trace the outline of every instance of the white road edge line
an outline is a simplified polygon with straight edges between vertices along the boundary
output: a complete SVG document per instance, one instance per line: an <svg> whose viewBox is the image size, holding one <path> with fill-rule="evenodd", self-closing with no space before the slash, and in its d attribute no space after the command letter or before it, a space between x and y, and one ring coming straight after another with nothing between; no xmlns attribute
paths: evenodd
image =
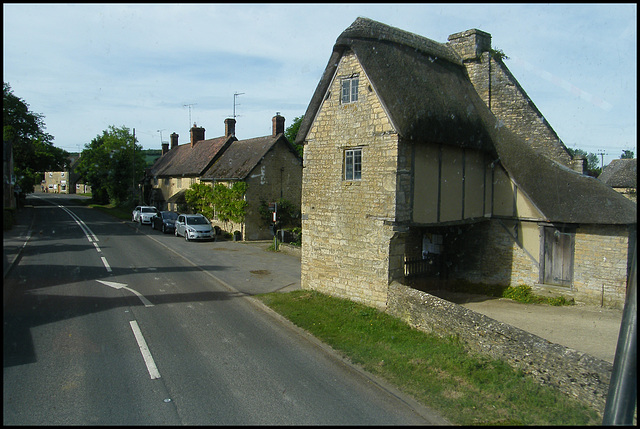
<svg viewBox="0 0 640 429"><path fill-rule="evenodd" d="M142 334L136 320L129 322L139 347L148 370L151 379L157 379L161 377L149 350L145 340Z"/></svg>

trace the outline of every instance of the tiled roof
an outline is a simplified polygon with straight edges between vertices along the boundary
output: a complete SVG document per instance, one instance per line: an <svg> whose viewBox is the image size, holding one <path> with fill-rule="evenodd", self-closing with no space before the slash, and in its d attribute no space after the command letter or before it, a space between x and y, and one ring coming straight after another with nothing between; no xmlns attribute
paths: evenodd
<svg viewBox="0 0 640 429"><path fill-rule="evenodd" d="M190 143L180 145L171 149L163 156L157 160L151 170L151 176L201 176L204 172L231 141L235 140L235 137L222 137L197 141L192 147Z"/></svg>
<svg viewBox="0 0 640 429"><path fill-rule="evenodd" d="M244 180L249 174L258 164L266 154L280 139L284 140L286 144L291 146L282 133L276 136L267 136L243 140L234 141L202 176L201 180Z"/></svg>
<svg viewBox="0 0 640 429"><path fill-rule="evenodd" d="M637 159L616 159L611 161L609 165L605 166L598 179L604 183L612 187L625 188L637 188Z"/></svg>

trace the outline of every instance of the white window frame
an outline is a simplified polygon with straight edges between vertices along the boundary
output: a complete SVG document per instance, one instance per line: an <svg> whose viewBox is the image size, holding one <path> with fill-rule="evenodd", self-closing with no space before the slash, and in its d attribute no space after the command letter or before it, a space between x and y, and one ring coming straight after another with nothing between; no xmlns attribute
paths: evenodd
<svg viewBox="0 0 640 429"><path fill-rule="evenodd" d="M344 168L343 177L345 181L358 181L362 179L362 147L356 147L354 148L345 149L344 153L344 157L343 168Z"/></svg>
<svg viewBox="0 0 640 429"><path fill-rule="evenodd" d="M347 104L354 103L358 101L358 96L359 76L355 75L347 78L343 78L341 81L341 89L340 94L341 100L341 104Z"/></svg>

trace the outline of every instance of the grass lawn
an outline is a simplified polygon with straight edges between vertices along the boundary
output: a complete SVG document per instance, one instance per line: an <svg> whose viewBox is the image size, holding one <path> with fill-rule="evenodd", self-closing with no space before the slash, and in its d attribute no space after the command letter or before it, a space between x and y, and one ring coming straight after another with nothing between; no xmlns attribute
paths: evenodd
<svg viewBox="0 0 640 429"><path fill-rule="evenodd" d="M452 338L443 338L413 329L398 319L372 308L350 301L307 290L300 290L288 293L271 293L256 296L264 303L371 373L385 379L452 422L459 425L600 425L602 421L598 413L552 387L540 385L522 373L503 362L467 352L461 343Z"/></svg>

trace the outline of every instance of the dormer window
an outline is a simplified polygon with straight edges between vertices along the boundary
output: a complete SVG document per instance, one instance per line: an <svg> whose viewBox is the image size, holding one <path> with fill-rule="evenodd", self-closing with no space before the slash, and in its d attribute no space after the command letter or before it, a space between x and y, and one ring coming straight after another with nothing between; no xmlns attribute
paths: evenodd
<svg viewBox="0 0 640 429"><path fill-rule="evenodd" d="M342 87L341 94L341 100L342 104L346 104L356 102L358 99L358 89L359 77L356 75L351 77L342 79L341 86Z"/></svg>

